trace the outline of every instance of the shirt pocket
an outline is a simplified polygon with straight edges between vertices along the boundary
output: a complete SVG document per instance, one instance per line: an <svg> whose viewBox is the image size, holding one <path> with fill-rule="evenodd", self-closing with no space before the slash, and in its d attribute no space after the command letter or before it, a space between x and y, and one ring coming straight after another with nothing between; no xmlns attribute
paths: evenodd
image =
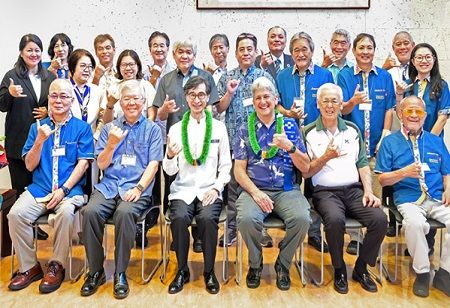
<svg viewBox="0 0 450 308"><path fill-rule="evenodd" d="M67 142L65 145L65 156L66 160L70 163L75 163L77 160L77 149L78 147L76 142Z"/></svg>
<svg viewBox="0 0 450 308"><path fill-rule="evenodd" d="M136 152L134 153L137 157L137 164L143 166L144 166L145 169L149 162L149 152L150 144L148 143L139 143L135 145L136 149Z"/></svg>
<svg viewBox="0 0 450 308"><path fill-rule="evenodd" d="M442 160L441 156L439 153L431 152L426 152L425 156L424 157L424 162L428 165L429 169L429 171L424 170L426 171L424 172L438 173L440 170L440 168Z"/></svg>

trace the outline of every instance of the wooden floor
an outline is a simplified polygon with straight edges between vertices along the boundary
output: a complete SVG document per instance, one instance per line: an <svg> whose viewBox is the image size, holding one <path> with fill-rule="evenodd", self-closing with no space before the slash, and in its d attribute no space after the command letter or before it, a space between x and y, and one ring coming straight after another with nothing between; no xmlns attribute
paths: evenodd
<svg viewBox="0 0 450 308"><path fill-rule="evenodd" d="M303 287L295 266L291 268L292 288L288 291L278 291L275 282L275 272L273 266L279 250L276 248L284 233L276 230L269 230L275 241L275 248L264 248L264 268L260 287L256 290L248 289L245 285L245 276L248 262L244 261L243 284L238 286L235 281L235 272L234 263L236 251L235 245L230 248L230 281L226 284L221 283L220 293L216 295L209 295L204 288L202 254L190 253L191 282L187 284L182 292L176 295L169 295L166 290L176 271L176 255L171 252L167 279L162 283L159 278L162 267L148 284L142 286L140 278L140 251L136 249L132 250L131 262L127 273L130 285L130 295L125 300L119 301L114 299L112 293L112 275L114 271L113 254L113 227L108 227L110 231L108 237L108 253L105 267L107 274L107 282L92 296L85 298L78 295L83 282L83 278L74 283L68 281L64 282L60 289L50 295L40 295L38 289L38 282L34 283L24 290L12 293L7 288L10 277L10 257L2 258L0 265L0 295L1 307L80 307L88 305L90 307L109 307L126 305L130 307L252 307L297 307L301 306L343 307L450 307L450 298L434 288L430 287L430 296L425 299L414 296L412 292L412 286L415 276L411 268L411 258L401 257L401 268L398 284L391 284L384 279L378 293L372 294L364 291L359 284L349 280L350 292L346 295L341 295L333 290L331 261L329 255L325 255L325 285L318 287L310 283ZM312 249L305 243L305 263L310 274L318 277L319 271L320 253ZM159 228L153 228L149 234L151 245L146 251L146 258L154 263L159 256ZM386 238L384 245L384 262L392 272L394 268L394 239ZM51 255L51 240L39 241L38 255L41 264L45 264ZM74 250L77 269L81 268L84 261L84 247L76 246ZM221 280L222 249L218 249L216 261L216 273ZM355 258L346 253L345 257L350 278ZM438 265L439 248L437 244L435 257L431 259L434 265ZM402 253L405 247L402 239ZM439 236L435 241L439 244ZM52 230L45 228L51 234ZM373 273L379 273L374 268Z"/></svg>

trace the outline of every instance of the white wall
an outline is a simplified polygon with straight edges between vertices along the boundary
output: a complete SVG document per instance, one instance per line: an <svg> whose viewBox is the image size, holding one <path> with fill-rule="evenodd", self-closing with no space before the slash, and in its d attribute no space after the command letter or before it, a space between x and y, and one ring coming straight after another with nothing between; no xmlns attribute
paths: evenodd
<svg viewBox="0 0 450 308"><path fill-rule="evenodd" d="M136 49L144 63L150 60L147 50L147 39L151 32L158 30L166 32L170 37L172 42L190 36L198 45L197 65L201 66L202 62L211 61L208 49L209 38L216 32L228 34L233 52L235 37L242 32L252 32L259 38L259 47L267 50L265 39L267 29L274 25L281 25L287 30L289 38L294 32L307 31L313 38L316 45L315 62L321 61L321 46L327 46L331 33L337 28L346 28L353 36L360 32L367 32L375 35L377 46L376 63L380 65L390 50L392 37L397 31L406 30L412 33L417 43L426 41L436 48L439 56L441 72L446 80L450 80L450 0L372 0L370 10L196 10L195 0L108 0L86 1L25 0L3 3L0 18L2 49L0 59L0 77L12 67L18 57L18 44L21 36L26 33L35 33L44 41L44 50L54 33L64 32L70 36L75 46L93 51L93 38L100 33L109 33L115 38L118 51L129 48ZM0 170L0 188L9 186L7 170ZM4 115L0 115L0 135L4 132ZM230 67L237 65L232 52L229 58ZM447 144L450 144L450 137L447 133Z"/></svg>

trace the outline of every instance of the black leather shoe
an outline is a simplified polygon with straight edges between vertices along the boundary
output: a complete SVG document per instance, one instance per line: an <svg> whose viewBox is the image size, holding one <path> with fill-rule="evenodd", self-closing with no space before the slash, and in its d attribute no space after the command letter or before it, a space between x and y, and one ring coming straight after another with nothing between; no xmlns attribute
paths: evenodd
<svg viewBox="0 0 450 308"><path fill-rule="evenodd" d="M129 293L129 288L125 272L120 272L122 273L115 273L114 276L114 290L113 288L114 293L114 297L117 299L122 299L127 297Z"/></svg>
<svg viewBox="0 0 450 308"><path fill-rule="evenodd" d="M335 275L334 280L334 288L338 293L343 294L347 294L349 290L348 287L348 283L347 279L344 274L339 274L341 275Z"/></svg>
<svg viewBox="0 0 450 308"><path fill-rule="evenodd" d="M358 251L358 241L352 241L354 240L350 241L346 249L346 252L349 254L353 255L357 255ZM361 244L359 244L360 246L361 249Z"/></svg>
<svg viewBox="0 0 450 308"><path fill-rule="evenodd" d="M360 283L363 288L364 289L370 292L377 292L377 286L375 282L367 271L363 273L358 273L358 272L354 270L352 276L353 280L354 280Z"/></svg>
<svg viewBox="0 0 450 308"><path fill-rule="evenodd" d="M260 280L261 274L263 267L261 263L261 266L258 268L249 268L246 278L246 283L247 287L253 289L258 288L260 284Z"/></svg>
<svg viewBox="0 0 450 308"><path fill-rule="evenodd" d="M386 233L386 236L389 237L395 237L396 234L395 225L393 226L388 226Z"/></svg>
<svg viewBox="0 0 450 308"><path fill-rule="evenodd" d="M208 274L204 273L204 277L206 289L210 294L216 294L218 293L220 289L220 285L215 275L214 271L209 272Z"/></svg>
<svg viewBox="0 0 450 308"><path fill-rule="evenodd" d="M193 251L196 253L201 253L203 252L202 245L202 241L198 239L194 239L193 246Z"/></svg>
<svg viewBox="0 0 450 308"><path fill-rule="evenodd" d="M104 284L106 280L104 271L103 269L99 271L94 273L88 273L85 279L85 281L80 291L81 296L89 296L95 293L97 290L99 286Z"/></svg>
<svg viewBox="0 0 450 308"><path fill-rule="evenodd" d="M321 250L321 237L308 237L308 245L312 246L315 249L320 252ZM324 253L328 253L329 249L327 244L324 240Z"/></svg>
<svg viewBox="0 0 450 308"><path fill-rule="evenodd" d="M168 294L175 294L179 292L183 289L185 283L189 282L190 278L190 274L189 271L183 271L179 270L176 275L173 281L170 283L168 292L170 293Z"/></svg>
<svg viewBox="0 0 450 308"><path fill-rule="evenodd" d="M284 267L279 261L279 259L277 259L275 263L275 269L277 277L276 278L276 284L279 289L285 291L290 289L291 283L289 272L289 270L285 268Z"/></svg>
<svg viewBox="0 0 450 308"><path fill-rule="evenodd" d="M37 239L40 240L47 240L49 235L43 230L39 227L37 227ZM33 229L33 234L34 232L34 227Z"/></svg>
<svg viewBox="0 0 450 308"><path fill-rule="evenodd" d="M423 273L421 274L416 274L416 278L413 285L413 292L416 296L423 297L428 297L429 295L430 275L430 273Z"/></svg>

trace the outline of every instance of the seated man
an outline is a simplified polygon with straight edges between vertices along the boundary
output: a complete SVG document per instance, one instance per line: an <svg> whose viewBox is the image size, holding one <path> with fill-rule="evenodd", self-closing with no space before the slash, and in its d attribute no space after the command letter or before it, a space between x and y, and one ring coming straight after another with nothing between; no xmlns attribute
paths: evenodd
<svg viewBox="0 0 450 308"><path fill-rule="evenodd" d="M172 235L178 263L178 272L169 287L169 294L179 293L183 288L184 283L189 281L189 269L187 263L190 237L188 229L194 216L196 217L198 235L201 242L204 259L204 278L207 291L212 294L218 293L220 286L215 276L214 269L218 232L218 222L222 207L222 193L224 185L230 181L231 160L228 137L225 126L222 122L212 118L212 112L205 110L211 93L211 87L208 81L199 75L188 80L184 87L185 96L190 110L185 113L182 120L172 126L169 132L166 156L163 161L163 168L169 176L177 175L170 187L170 215Z"/></svg>
<svg viewBox="0 0 450 308"><path fill-rule="evenodd" d="M160 128L152 121L145 119L141 112L145 102L139 82L135 80L124 81L120 89L120 105L123 112L122 116L104 126L96 146L95 152L99 169L103 171L103 179L95 185L95 189L88 204L83 211L83 231L86 253L89 264L89 272L81 290L81 296L88 296L94 294L99 286L105 282L105 275L103 267L104 255L102 245L105 223L108 218L113 217L115 229L115 253L114 296L119 299L124 298L129 294L129 288L125 273L128 265L136 231L136 222L145 209L151 206L151 198L154 181L154 176L162 159L162 140Z"/></svg>
<svg viewBox="0 0 450 308"><path fill-rule="evenodd" d="M244 190L240 195L236 203L238 228L249 250L249 269L246 279L247 287L256 289L260 283L260 278L263 265L261 242L263 223L264 219L272 212L279 216L284 222L286 226L286 234L280 246L280 253L275 264L275 268L277 275L277 287L282 290L288 290L290 286L289 269L296 249L304 238L308 230L310 222L309 204L301 192L299 186L296 182L294 167L305 173L309 170L309 161L298 127L292 118L284 118L274 110L278 100L275 87L267 77L260 77L255 80L251 88L253 95L253 106L256 111L250 114L248 122L238 130L234 145L235 165L234 174L238 183Z"/></svg>
<svg viewBox="0 0 450 308"><path fill-rule="evenodd" d="M9 230L19 263L19 271L13 278L8 286L10 290L21 290L33 282L44 277L39 286L40 293L48 293L57 290L64 279L65 271L63 265L67 260L69 252L69 244L72 238L73 223L75 216L74 212L76 208L84 204L84 199L82 187L85 181L84 174L93 158L94 145L91 129L87 123L71 116L70 110L74 97L71 83L65 79L56 79L50 85L48 98L49 104L49 117L37 122L31 126L28 137L22 152L27 169L33 172L33 181L14 204L8 216L9 222ZM49 224L55 228L54 237L54 248L53 255L50 259L46 274L44 275L36 256L33 238L33 227L31 223L41 216L51 211L56 214L49 217Z"/></svg>
<svg viewBox="0 0 450 308"><path fill-rule="evenodd" d="M377 287L367 271L367 264L374 266L376 262L379 249L385 235L387 226L387 217L380 208L381 202L373 193L372 188L370 168L365 152L364 142L356 125L351 122L343 120L339 115L342 105L342 91L340 87L327 82L318 89L318 103L320 115L316 121L308 125L305 129L305 136L308 153L312 159L309 172L303 175L307 177L312 177L313 191L313 203L316 210L322 217L334 269L334 287L337 292L345 294L348 290L346 265L343 258L343 248L346 216L354 218L367 228L367 232L359 253L352 276L354 280L358 281L365 290L376 293Z"/></svg>
<svg viewBox="0 0 450 308"><path fill-rule="evenodd" d="M415 96L410 96L400 101L398 114L402 125L402 129L387 137L382 143L377 157L376 172L380 173L379 179L382 186L393 185L394 197L394 203L403 218L407 248L413 260L413 268L416 273L416 277L413 287L414 294L425 298L429 293L430 271L430 262L428 256L428 246L425 235L430 232L430 225L426 222L426 218L432 218L446 225L447 231L442 243L442 254L440 260L440 267L434 277L433 286L450 296L450 168L450 156L443 139L423 130L426 114L423 100Z"/></svg>

